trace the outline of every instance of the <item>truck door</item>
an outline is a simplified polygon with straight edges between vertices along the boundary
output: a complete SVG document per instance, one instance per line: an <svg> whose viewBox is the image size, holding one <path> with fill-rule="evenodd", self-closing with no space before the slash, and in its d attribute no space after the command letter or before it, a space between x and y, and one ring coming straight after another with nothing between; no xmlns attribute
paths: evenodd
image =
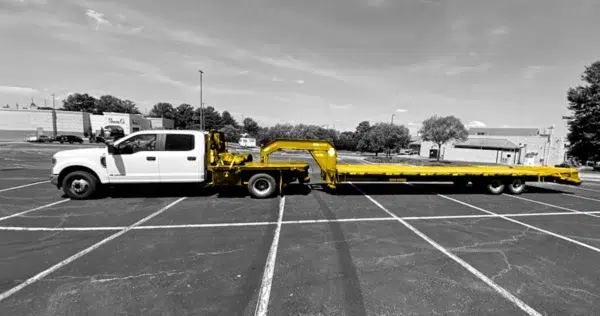
<svg viewBox="0 0 600 316"><path fill-rule="evenodd" d="M157 134L146 133L136 135L126 139L115 146L118 152L107 156L106 160L108 176L111 183L160 183L160 176L156 148L157 138Z"/></svg>
<svg viewBox="0 0 600 316"><path fill-rule="evenodd" d="M165 136L165 148L159 157L159 166L161 182L199 182L203 180L203 172L204 160L203 149L197 148L196 135L181 133L167 133Z"/></svg>

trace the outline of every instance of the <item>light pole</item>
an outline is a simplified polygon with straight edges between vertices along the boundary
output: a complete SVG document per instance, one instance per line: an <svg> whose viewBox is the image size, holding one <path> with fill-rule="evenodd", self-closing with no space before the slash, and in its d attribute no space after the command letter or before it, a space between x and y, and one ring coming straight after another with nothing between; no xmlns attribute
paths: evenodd
<svg viewBox="0 0 600 316"><path fill-rule="evenodd" d="M203 103L203 96L202 94L203 90L202 79L203 71L201 70L199 70L200 82L200 128L203 132L204 128L204 122Z"/></svg>
<svg viewBox="0 0 600 316"><path fill-rule="evenodd" d="M392 114L391 119L391 125L393 125L394 118L395 114Z"/></svg>

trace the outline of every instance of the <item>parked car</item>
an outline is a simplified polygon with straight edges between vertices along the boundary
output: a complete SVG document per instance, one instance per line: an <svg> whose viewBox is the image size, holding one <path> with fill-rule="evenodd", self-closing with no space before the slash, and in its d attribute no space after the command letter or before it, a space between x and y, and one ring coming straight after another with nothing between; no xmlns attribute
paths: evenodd
<svg viewBox="0 0 600 316"><path fill-rule="evenodd" d="M83 139L75 135L58 135L56 138L56 140L60 142L61 144L67 142L71 144L75 143L79 143L81 144L83 143Z"/></svg>
<svg viewBox="0 0 600 316"><path fill-rule="evenodd" d="M51 143L55 141L55 139L46 135L38 135L37 138L38 139L34 142L47 143Z"/></svg>

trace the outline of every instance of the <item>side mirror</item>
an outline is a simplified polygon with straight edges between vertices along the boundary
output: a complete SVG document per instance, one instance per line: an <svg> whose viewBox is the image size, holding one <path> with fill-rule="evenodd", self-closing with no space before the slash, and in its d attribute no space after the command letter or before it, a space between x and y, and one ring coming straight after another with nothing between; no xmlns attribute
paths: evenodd
<svg viewBox="0 0 600 316"><path fill-rule="evenodd" d="M108 143L107 146L108 153L112 155L116 154L118 151L118 150L112 143Z"/></svg>

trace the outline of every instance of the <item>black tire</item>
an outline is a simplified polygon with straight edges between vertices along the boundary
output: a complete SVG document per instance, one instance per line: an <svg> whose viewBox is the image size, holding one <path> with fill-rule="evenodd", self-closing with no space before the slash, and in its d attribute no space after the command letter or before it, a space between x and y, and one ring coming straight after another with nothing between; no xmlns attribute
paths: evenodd
<svg viewBox="0 0 600 316"><path fill-rule="evenodd" d="M508 190L510 194L517 195L518 195L524 192L526 186L524 181L521 179L517 178L510 181L506 184Z"/></svg>
<svg viewBox="0 0 600 316"><path fill-rule="evenodd" d="M73 141L69 141L70 145L71 144L75 143Z"/></svg>
<svg viewBox="0 0 600 316"><path fill-rule="evenodd" d="M252 176L249 180L248 185L248 190L251 196L258 198L268 198L276 192L277 188L277 181L270 175L263 173L259 173L261 174L256 174Z"/></svg>
<svg viewBox="0 0 600 316"><path fill-rule="evenodd" d="M506 186L504 182L499 179L492 179L486 183L486 190L489 194L496 195L502 194L504 191Z"/></svg>
<svg viewBox="0 0 600 316"><path fill-rule="evenodd" d="M65 142L62 140L61 139L60 144L63 144Z"/></svg>
<svg viewBox="0 0 600 316"><path fill-rule="evenodd" d="M65 176L62 182L62 188L65 194L72 199L77 200L82 200L87 199L94 196L97 192L100 184L97 178L93 175L88 172L84 171L73 171ZM79 187L81 191L78 190Z"/></svg>

